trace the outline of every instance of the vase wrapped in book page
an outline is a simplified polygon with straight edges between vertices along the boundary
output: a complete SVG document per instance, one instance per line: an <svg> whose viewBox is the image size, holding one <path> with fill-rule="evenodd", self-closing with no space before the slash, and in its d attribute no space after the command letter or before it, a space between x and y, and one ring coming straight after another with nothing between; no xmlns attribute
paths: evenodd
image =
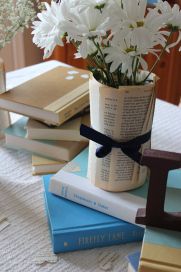
<svg viewBox="0 0 181 272"><path fill-rule="evenodd" d="M0 109L0 139L4 137L4 129L8 127L10 124L10 119L9 112L6 111L2 109ZM0 57L0 95L6 91L6 82L5 73L4 62Z"/></svg>
<svg viewBox="0 0 181 272"><path fill-rule="evenodd" d="M122 86L118 89L106 86L98 82L92 77L89 82L90 102L91 127L97 131L105 135L118 142L125 142L146 133L151 130L155 103L155 76L152 83L139 86ZM139 187L145 182L147 176L148 170L146 167L141 166L122 152L120 148L113 148L109 154L103 158L96 157L96 150L101 146L94 141L90 141L89 148L88 175L90 182L98 187L108 191L118 192L119 191L124 191ZM150 140L142 145L140 152L142 153L144 149L150 147Z"/></svg>

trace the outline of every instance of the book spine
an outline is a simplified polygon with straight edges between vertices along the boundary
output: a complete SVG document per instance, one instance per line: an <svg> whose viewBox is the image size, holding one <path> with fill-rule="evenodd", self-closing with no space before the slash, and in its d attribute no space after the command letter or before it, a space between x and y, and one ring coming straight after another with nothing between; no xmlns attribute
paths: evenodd
<svg viewBox="0 0 181 272"><path fill-rule="evenodd" d="M89 93L86 93L80 96L76 99L72 101L73 102L67 105L63 108L61 110L58 114L59 114L59 125L60 125L71 118L72 117L79 112L85 108L89 105Z"/></svg>
<svg viewBox="0 0 181 272"><path fill-rule="evenodd" d="M122 193L118 195L113 193L106 192L100 189L93 186L87 182L86 178L75 175L62 170L56 175L51 178L50 186L49 191L64 198L93 209L118 218L126 221L130 223L135 224L135 218L137 211L137 209L145 206L145 199L141 198L128 193Z"/></svg>
<svg viewBox="0 0 181 272"><path fill-rule="evenodd" d="M54 240L54 253L66 252L71 251L77 250L88 249L105 246L109 246L118 244L122 244L132 242L137 242L143 239L144 230L142 228L126 223L118 223L113 226L109 226L107 227L101 226L101 229L97 228L91 230L89 229L81 231L82 230L69 232L68 234L57 234L59 233L53 234L57 237Z"/></svg>

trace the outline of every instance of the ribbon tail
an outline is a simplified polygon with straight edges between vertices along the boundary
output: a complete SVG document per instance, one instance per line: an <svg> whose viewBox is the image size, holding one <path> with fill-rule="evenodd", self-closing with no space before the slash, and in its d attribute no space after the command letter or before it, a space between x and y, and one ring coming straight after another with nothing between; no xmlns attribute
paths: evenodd
<svg viewBox="0 0 181 272"><path fill-rule="evenodd" d="M129 150L122 148L121 149L123 153L134 161L138 163L139 165L142 157L142 154L138 151L139 149L138 150L134 150L133 152L133 150Z"/></svg>
<svg viewBox="0 0 181 272"><path fill-rule="evenodd" d="M98 147L96 150L96 156L99 158L103 158L108 155L111 151L113 149L109 146L100 146L102 147Z"/></svg>

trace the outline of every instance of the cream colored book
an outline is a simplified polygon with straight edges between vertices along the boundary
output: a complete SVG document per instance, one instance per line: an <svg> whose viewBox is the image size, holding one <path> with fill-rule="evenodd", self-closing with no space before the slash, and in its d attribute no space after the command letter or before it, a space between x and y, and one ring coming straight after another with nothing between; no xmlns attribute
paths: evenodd
<svg viewBox="0 0 181 272"><path fill-rule="evenodd" d="M32 119L29 119L26 129L27 129L27 138L33 139L52 140L56 140L77 141L88 141L88 139L80 135L80 126L81 124L90 125L90 115L88 114L74 119L70 120L58 127L50 127L43 123Z"/></svg>
<svg viewBox="0 0 181 272"><path fill-rule="evenodd" d="M5 137L6 145L11 148L16 149L23 149L29 151L34 154L36 154L57 160L59 161L60 160L69 161L77 155L87 144L86 142L64 141L58 141L38 140L34 140L26 138L26 129L25 129L27 122L27 118L23 117L16 122L5 130Z"/></svg>
<svg viewBox="0 0 181 272"><path fill-rule="evenodd" d="M50 174L58 172L60 169L66 165L66 162L64 161L58 161L51 159L46 158L41 156L36 155L32 155L32 174L35 175Z"/></svg>
<svg viewBox="0 0 181 272"><path fill-rule="evenodd" d="M0 95L0 107L9 111L17 113L34 118L35 119L44 121L50 124L59 125L61 124L89 105L88 80L89 76L89 72L85 70L80 69L71 67L57 67L30 80Z"/></svg>

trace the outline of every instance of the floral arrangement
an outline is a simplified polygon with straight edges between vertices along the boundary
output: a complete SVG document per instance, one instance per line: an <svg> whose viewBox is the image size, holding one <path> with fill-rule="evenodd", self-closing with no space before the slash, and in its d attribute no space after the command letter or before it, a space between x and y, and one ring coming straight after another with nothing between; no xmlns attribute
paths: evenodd
<svg viewBox="0 0 181 272"><path fill-rule="evenodd" d="M33 21L33 42L41 48L44 48L44 57L46 58L51 55L56 45L63 46L65 42L74 44L77 50L75 57L77 58L81 57L88 60L88 68L92 71L95 78L102 83L117 88L122 85L143 85L148 81L150 76L160 59L164 51L170 52L170 49L179 43L181 39L181 10L176 3L172 8L167 1L159 0L152 8L148 8L146 0L64 0L60 1L52 1L50 5L45 3L46 9L37 15L39 20ZM156 60L149 72L147 63L144 57L149 53L156 55ZM174 31L178 33L176 40L171 42ZM143 70L148 72L141 72Z"/></svg>
<svg viewBox="0 0 181 272"><path fill-rule="evenodd" d="M37 12L37 11L42 9L42 4L41 6L40 0L32 0L34 1L28 0L0 0L0 49L1 49L6 46L5 45L11 41L18 31L22 31L24 28L29 26L31 22L35 19Z"/></svg>

